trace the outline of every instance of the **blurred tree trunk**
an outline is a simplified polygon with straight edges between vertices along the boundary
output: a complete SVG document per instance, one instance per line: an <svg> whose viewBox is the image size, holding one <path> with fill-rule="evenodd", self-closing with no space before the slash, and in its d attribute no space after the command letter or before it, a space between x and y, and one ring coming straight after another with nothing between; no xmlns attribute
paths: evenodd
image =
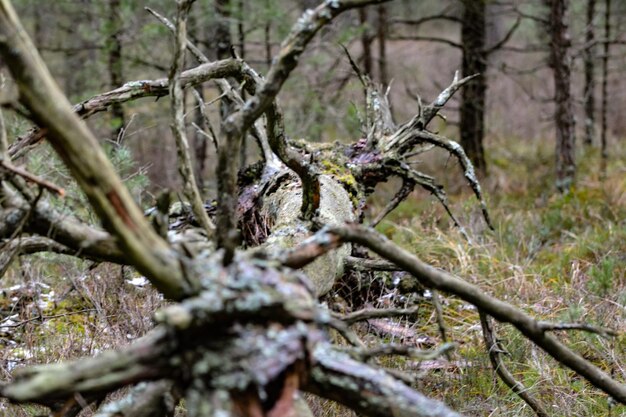
<svg viewBox="0 0 626 417"><path fill-rule="evenodd" d="M208 154L208 142L206 137L200 129L195 129L193 138L194 160L194 174L201 194L205 188L205 181L204 176L206 168L206 161ZM201 8L196 8L195 13L189 14L189 38L197 45L204 44L206 33L204 29L202 16L197 15ZM202 107L197 102L194 106L193 117L196 126L203 127L205 123ZM199 98L204 101L205 97L203 88L200 86L195 88Z"/></svg>
<svg viewBox="0 0 626 417"><path fill-rule="evenodd" d="M239 48L239 54L241 59L245 59L246 54L245 53L245 32L244 28L245 6L245 0L238 0L238 12L237 29ZM244 96L245 99L245 93Z"/></svg>
<svg viewBox="0 0 626 417"><path fill-rule="evenodd" d="M370 32L370 26L368 20L368 12L366 8L360 8L359 11L359 19L362 30L361 39L361 44L363 49L362 60L362 64L364 72L371 77L372 75L373 64L372 57L371 45L373 40L372 36Z"/></svg>
<svg viewBox="0 0 626 417"><path fill-rule="evenodd" d="M42 48L43 44L44 34L44 21L43 23L44 15L44 11L39 3L33 3L33 9L32 9L34 25L33 36L33 40L37 48Z"/></svg>
<svg viewBox="0 0 626 417"><path fill-rule="evenodd" d="M486 75L488 53L485 47L486 33L486 0L461 0L464 7L462 22L461 37L463 50L462 67L463 76L478 74L472 82L465 84L462 88L462 104L460 112L460 142L479 173L486 174L486 164L483 145L484 131L484 118L487 86Z"/></svg>
<svg viewBox="0 0 626 417"><path fill-rule="evenodd" d="M607 148L607 123L608 93L608 65L610 46L610 32L611 4L611 0L605 0L605 28L604 38L605 36L602 64L602 104L601 127L601 174L605 176L608 157Z"/></svg>
<svg viewBox="0 0 626 417"><path fill-rule="evenodd" d="M595 39L594 18L595 12L596 0L588 0L587 5L587 11L586 32L585 39L586 47L583 54L584 68L584 74L585 78L583 95L584 99L585 121L585 130L584 143L588 146L592 145L595 131L595 97L594 93L595 87L595 44L594 46Z"/></svg>
<svg viewBox="0 0 626 417"><path fill-rule="evenodd" d="M568 1L564 0L545 0L549 7L548 28L550 47L550 65L553 71L555 94L555 101L556 147L556 187L561 192L565 192L571 188L574 183L576 171L575 158L575 140L574 129L573 100L571 94L571 72L569 50L571 43L568 32L568 27L566 18Z"/></svg>
<svg viewBox="0 0 626 417"><path fill-rule="evenodd" d="M215 30L216 58L221 59L228 58L230 55L230 50L232 43L230 28L230 20L231 16L230 9L230 0L215 0L215 9L217 17L217 22Z"/></svg>
<svg viewBox="0 0 626 417"><path fill-rule="evenodd" d="M121 0L109 0L108 5L106 50L107 52L107 60L110 84L113 89L119 87L124 83L122 55L122 46L123 24L121 9ZM122 133L125 123L125 117L123 107L120 103L111 105L112 127L112 136L115 140Z"/></svg>
<svg viewBox="0 0 626 417"><path fill-rule="evenodd" d="M377 32L379 51L379 58L378 62L379 66L379 83L385 87L389 85L389 79L387 65L386 49L387 45L388 19L387 7L381 4L378 8L378 34Z"/></svg>

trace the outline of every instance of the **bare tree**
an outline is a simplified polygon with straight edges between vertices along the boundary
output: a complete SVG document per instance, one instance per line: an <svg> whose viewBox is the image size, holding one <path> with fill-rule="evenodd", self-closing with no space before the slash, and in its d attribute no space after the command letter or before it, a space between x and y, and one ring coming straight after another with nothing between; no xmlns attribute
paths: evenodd
<svg viewBox="0 0 626 417"><path fill-rule="evenodd" d="M574 185L576 172L573 100L571 93L571 66L569 52L571 41L568 33L567 12L568 2L563 0L545 0L548 7L548 28L550 47L550 56L549 61L553 72L554 82L554 89L555 111L554 117L556 129L556 186L559 191L566 192Z"/></svg>

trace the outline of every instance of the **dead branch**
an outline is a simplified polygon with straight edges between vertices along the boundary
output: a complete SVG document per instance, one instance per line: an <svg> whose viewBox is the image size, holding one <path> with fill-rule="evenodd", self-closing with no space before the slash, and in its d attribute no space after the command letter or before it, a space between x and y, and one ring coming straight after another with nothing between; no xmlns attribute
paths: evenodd
<svg viewBox="0 0 626 417"><path fill-rule="evenodd" d="M441 403L430 399L411 389L382 370L374 370L353 359L349 355L337 351L326 346L321 346L313 351L311 376L304 389L315 394L335 401L345 405L362 414L372 417L386 417L396 415L411 417L425 416L434 417L459 417L459 414L451 410Z"/></svg>
<svg viewBox="0 0 626 417"><path fill-rule="evenodd" d="M23 178L29 182L36 184L44 188L57 194L58 196L63 197L65 194L65 190L58 186L29 172L22 168L14 165L5 159L0 159L0 170L3 170L11 174L17 175Z"/></svg>
<svg viewBox="0 0 626 417"><path fill-rule="evenodd" d="M441 356L448 354L458 346L453 343L446 343L433 350L423 350L410 346L394 344L385 344L376 346L372 348L351 348L346 350L347 353L356 360L365 362L372 358L380 356L393 355L404 356L421 361L435 359Z"/></svg>
<svg viewBox="0 0 626 417"><path fill-rule="evenodd" d="M120 399L104 405L93 417L116 417L120 416L137 417L174 417L175 408L181 397L173 387L172 381L162 380L149 383L141 383L136 386L126 395Z"/></svg>
<svg viewBox="0 0 626 417"><path fill-rule="evenodd" d="M419 307L412 307L403 309L388 308L384 309L368 308L356 311L343 315L335 313L333 315L337 318L349 324L376 318L383 318L403 316L410 316L414 315L419 311Z"/></svg>
<svg viewBox="0 0 626 417"><path fill-rule="evenodd" d="M87 118L99 112L106 111L110 106L146 97L160 97L168 95L170 87L167 78L152 80L140 80L130 81L118 88L92 97L73 106L74 111L83 118ZM182 72L180 78L181 86L185 88L195 86L216 78L238 75L241 71L241 61L233 59L229 59L205 64ZM13 159L23 156L26 152L46 137L47 131L43 129L35 129L14 141L9 148L9 156Z"/></svg>
<svg viewBox="0 0 626 417"><path fill-rule="evenodd" d="M369 227L375 227L390 213L397 208L400 203L405 200L408 195L412 192L416 184L407 179L403 179L403 182L400 188L394 197L376 217L371 223Z"/></svg>
<svg viewBox="0 0 626 417"><path fill-rule="evenodd" d="M176 47L169 79L171 102L171 113L172 123L171 128L176 141L179 169L184 185L184 192L191 205L194 216L204 230L210 238L215 231L215 226L204 209L204 205L196 182L189 150L189 145L185 129L183 90L180 79L185 60L186 30L186 20L192 1L180 1L178 5L176 32Z"/></svg>
<svg viewBox="0 0 626 417"><path fill-rule="evenodd" d="M354 8L376 3L381 3L386 0L335 0L323 3L314 10L308 9L292 28L291 32L283 42L279 53L275 58L269 70L264 83L239 111L229 116L223 125L226 139L224 152L220 153L217 169L219 174L218 191L220 198L216 219L218 230L217 242L219 247L225 248L225 263L230 262L239 240L231 233L237 228L236 213L236 199L237 189L236 178L239 167L239 161L229 159L226 154L238 156L243 135L263 113L270 109L276 96L292 71L297 65L298 59L317 31L342 12ZM309 178L303 177L302 215L306 219L311 219L319 206L319 183L314 173ZM268 139L272 140L271 133Z"/></svg>
<svg viewBox="0 0 626 417"><path fill-rule="evenodd" d="M398 266L391 262L384 260L380 260L360 258L350 256L345 259L344 264L348 268L353 270L362 271L397 271L401 270Z"/></svg>
<svg viewBox="0 0 626 417"><path fill-rule="evenodd" d="M539 417L546 417L550 416L543 405L530 394L527 388L512 375L504 363L501 356L503 352L499 346L491 324L489 316L479 310L480 320L485 343L493 369L503 382L516 394L526 402L537 415Z"/></svg>
<svg viewBox="0 0 626 417"><path fill-rule="evenodd" d="M615 337L620 335L616 330L604 327L596 326L590 324L584 323L556 323L541 321L538 326L544 331L568 331L575 330L587 332L599 335L606 338L610 336Z"/></svg>

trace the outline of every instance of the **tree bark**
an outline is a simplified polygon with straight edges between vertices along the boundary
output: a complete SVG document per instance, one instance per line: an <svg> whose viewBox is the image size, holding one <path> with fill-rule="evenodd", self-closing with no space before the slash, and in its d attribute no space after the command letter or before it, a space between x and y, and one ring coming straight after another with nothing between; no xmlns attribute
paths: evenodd
<svg viewBox="0 0 626 417"><path fill-rule="evenodd" d="M548 28L550 43L550 65L553 71L554 85L555 112L554 117L556 129L556 187L561 192L568 192L575 183L576 166L575 161L575 146L573 100L571 93L571 71L569 50L571 43L568 32L567 15L567 8L568 2L564 0L545 0L549 7Z"/></svg>
<svg viewBox="0 0 626 417"><path fill-rule="evenodd" d="M378 61L379 83L383 86L388 86L389 82L389 77L387 63L387 43L388 23L387 8L384 4L378 7L378 31L377 35L379 52Z"/></svg>
<svg viewBox="0 0 626 417"><path fill-rule="evenodd" d="M592 146L595 133L595 58L595 28L594 21L596 0L587 0L587 15L585 37L586 46L583 53L584 71L584 88L583 93L585 117L585 127L584 144L588 146Z"/></svg>
<svg viewBox="0 0 626 417"><path fill-rule="evenodd" d="M486 0L462 0L464 9L462 21L461 38L463 50L462 67L463 76L477 75L473 81L463 86L461 91L462 103L460 114L460 143L477 170L481 174L486 174L486 163L483 144L484 134L484 117L486 101L487 84L486 77L488 54L486 50Z"/></svg>
<svg viewBox="0 0 626 417"><path fill-rule="evenodd" d="M608 66L610 46L610 34L611 28L610 24L611 14L611 0L605 0L605 23L604 32L605 40L603 44L604 50L602 61L602 105L601 128L601 165L600 169L602 177L605 175L608 158L607 145L607 122L608 100Z"/></svg>
<svg viewBox="0 0 626 417"><path fill-rule="evenodd" d="M123 19L121 11L121 0L109 0L108 8L107 27L107 62L111 88L115 88L120 86L124 83L122 53ZM111 122L112 136L113 140L117 140L124 130L125 122L124 110L120 103L111 105Z"/></svg>
<svg viewBox="0 0 626 417"><path fill-rule="evenodd" d="M363 51L361 60L364 73L371 77L372 77L372 73L373 65L371 45L373 40L370 31L370 27L368 19L368 13L367 9L363 8L359 10L359 19L362 31L361 36L361 43Z"/></svg>

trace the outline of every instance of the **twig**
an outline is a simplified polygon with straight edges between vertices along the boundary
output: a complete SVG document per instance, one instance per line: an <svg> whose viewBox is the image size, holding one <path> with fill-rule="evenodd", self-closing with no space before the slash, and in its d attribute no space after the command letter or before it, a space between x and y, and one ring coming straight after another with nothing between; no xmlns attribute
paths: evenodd
<svg viewBox="0 0 626 417"><path fill-rule="evenodd" d="M343 315L335 313L332 315L348 324L352 324L361 321L368 320L368 319L415 315L419 311L419 307L414 307L402 309L391 308L385 309L367 308L363 309Z"/></svg>
<svg viewBox="0 0 626 417"><path fill-rule="evenodd" d="M63 197L65 196L65 191L63 188L56 185L51 182L41 178L29 172L22 168L15 166L5 159L0 159L0 167L7 171L20 176L32 183L36 184L57 194L58 196Z"/></svg>
<svg viewBox="0 0 626 417"><path fill-rule="evenodd" d="M349 256L344 259L344 266L349 269L360 271L400 271L401 269L395 264L386 260L370 259Z"/></svg>
<svg viewBox="0 0 626 417"><path fill-rule="evenodd" d="M192 92L198 103L203 122L204 129L201 128L194 123L192 124L202 135L211 140L217 154L219 151L219 147L217 139L217 136L214 131L208 115L206 112L206 107L211 104L213 100L207 104L204 101L200 93L195 89L193 89ZM217 100L223 97L224 93L217 98L214 100Z"/></svg>
<svg viewBox="0 0 626 417"><path fill-rule="evenodd" d="M401 147L406 146L412 147L416 143L427 143L445 149L450 153L456 157L464 172L464 176L471 187L480 205L482 213L486 223L490 229L495 230L490 218L486 203L483 196L480 184L476 175L473 165L460 145L456 142L442 136L434 134L424 130L416 130L405 135L403 140L404 144L397 144Z"/></svg>
<svg viewBox="0 0 626 417"><path fill-rule="evenodd" d="M531 407L538 417L546 417L550 416L543 405L530 394L527 388L512 375L504 363L501 357L503 350L499 347L491 325L489 317L483 311L479 310L479 314L484 340L493 369L503 382L516 394Z"/></svg>
<svg viewBox="0 0 626 417"><path fill-rule="evenodd" d="M447 329L443 315L443 310L441 302L439 296L439 292L436 290L431 290L432 298L432 302L435 309L436 318L438 327L441 337L443 343L448 343L447 333ZM449 360L451 359L448 353L445 354Z"/></svg>
<svg viewBox="0 0 626 417"><path fill-rule="evenodd" d="M42 315L21 321L17 323L11 324L2 324L3 322L8 320L8 318L0 322L0 329L5 328L15 328L23 326L28 323L39 320L41 321L46 320L64 317L68 316L98 311L95 309L85 309L83 310L77 311L59 314L46 316Z"/></svg>
<svg viewBox="0 0 626 417"><path fill-rule="evenodd" d="M445 343L435 349L431 350L423 350L410 346L395 344L385 344L370 348L352 348L344 350L351 356L356 359L364 362L374 357L392 355L406 356L421 361L432 360L444 355L448 355L453 350L459 346L454 343Z"/></svg>
<svg viewBox="0 0 626 417"><path fill-rule="evenodd" d="M541 330L545 332L552 331L561 331L578 330L600 335L605 338L608 338L610 336L614 337L619 336L619 332L613 329L591 325L586 323L555 323L543 321L539 321L538 325Z"/></svg>
<svg viewBox="0 0 626 417"><path fill-rule="evenodd" d="M359 348L363 348L367 345L360 339L356 332L350 328L348 324L341 320L334 318L328 321L328 326L334 329L349 343L353 346Z"/></svg>
<svg viewBox="0 0 626 417"><path fill-rule="evenodd" d="M400 189L394 197L376 217L371 223L369 227L375 227L404 200L413 190L415 186L414 182L405 178L404 178Z"/></svg>
<svg viewBox="0 0 626 417"><path fill-rule="evenodd" d="M190 40L186 39L185 42L185 46L194 56L199 62L204 63L209 63L210 61L202 51L193 44ZM171 32L176 33L176 26L166 18L154 10L148 7L143 8L151 14L158 20L168 28Z"/></svg>
<svg viewBox="0 0 626 417"><path fill-rule="evenodd" d="M178 6L176 30L176 47L169 79L171 102L171 115L172 121L171 128L176 141L179 169L184 185L184 192L191 205L194 217L210 238L215 233L215 226L206 212L195 177L189 151L189 144L185 130L183 93L180 78L185 59L186 31L186 22L190 7L193 1L186 0L178 2Z"/></svg>

